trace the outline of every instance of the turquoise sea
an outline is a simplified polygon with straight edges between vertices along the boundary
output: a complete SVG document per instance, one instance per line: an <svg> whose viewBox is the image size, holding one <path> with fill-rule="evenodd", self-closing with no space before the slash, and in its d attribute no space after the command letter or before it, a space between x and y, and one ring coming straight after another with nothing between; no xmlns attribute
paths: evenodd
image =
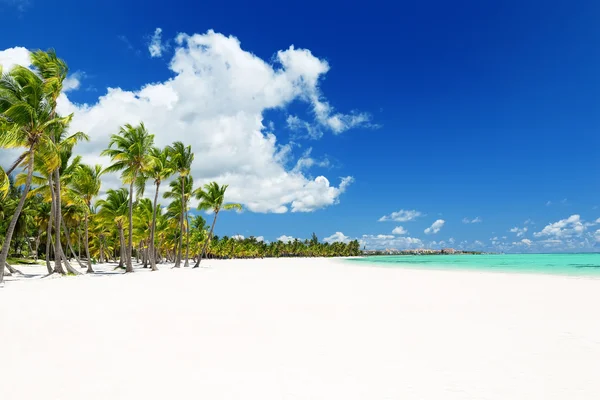
<svg viewBox="0 0 600 400"><path fill-rule="evenodd" d="M576 254L505 254L483 255L417 255L395 256L371 256L346 260L352 263L382 267L399 268L449 270L491 271L502 272L531 273L579 276L595 276L600 277L600 253L580 253Z"/></svg>

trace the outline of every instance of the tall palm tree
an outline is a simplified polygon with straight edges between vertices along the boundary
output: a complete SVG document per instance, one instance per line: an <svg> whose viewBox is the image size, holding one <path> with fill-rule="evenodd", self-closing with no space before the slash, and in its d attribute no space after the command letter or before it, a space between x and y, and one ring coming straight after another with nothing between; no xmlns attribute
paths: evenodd
<svg viewBox="0 0 600 400"><path fill-rule="evenodd" d="M98 208L97 217L99 224L108 228L116 226L118 230L121 252L121 259L118 267L122 267L126 257L124 231L124 227L128 214L128 198L130 197L127 189L122 188L118 190L108 189L106 199L101 199L96 202L96 207Z"/></svg>
<svg viewBox="0 0 600 400"><path fill-rule="evenodd" d="M193 178L190 174L183 177L179 177L175 180L170 182L170 190L163 195L164 198L174 200L167 206L167 216L170 218L177 218L182 215L184 216L183 225L179 222L179 226L175 233L177 238L177 245L182 242L184 234L186 238L186 262L189 258L189 232L188 209L188 203L193 194ZM182 257L182 254L176 250L176 259ZM184 266L190 266L188 262ZM179 190L183 186L183 191ZM181 207L185 207L183 211ZM182 198L182 192L183 194L183 201Z"/></svg>
<svg viewBox="0 0 600 400"><path fill-rule="evenodd" d="M56 115L57 100L61 93L63 88L63 83L67 76L68 72L68 67L65 61L57 57L55 50L51 49L47 51L38 50L31 53L31 60L33 65L43 80L43 92L48 101L50 116L53 119ZM55 233L55 272L64 273L60 259L64 259L67 270L72 273L79 273L71 268L67 258L65 257L60 240L60 234L62 222L61 187L61 172L58 167L53 169L49 169L53 176L49 178L49 183L52 190L52 200L54 217ZM57 126L49 132L52 142L58 144L66 129L66 125L61 126Z"/></svg>
<svg viewBox="0 0 600 400"><path fill-rule="evenodd" d="M15 227L29 191L33 175L35 157L38 156L58 165L59 160L57 156L56 147L49 138L47 132L59 125L66 125L70 120L72 116L64 117L52 116L52 108L48 99L44 94L43 86L44 82L35 72L20 66L16 66L7 74L3 74L0 79L0 120L2 120L2 133L0 137L0 148L24 148L28 149L17 159L17 164L27 168L27 177L21 198L11 219L0 254L0 284L3 279L4 268L8 254L10 244Z"/></svg>
<svg viewBox="0 0 600 400"><path fill-rule="evenodd" d="M121 178L123 182L130 184L129 195L129 234L126 258L126 272L133 272L132 260L133 217L133 188L139 176L143 176L153 165L153 160L150 155L150 151L153 146L154 139L154 135L149 134L142 122L138 126L134 126L127 124L120 128L119 134L112 134L109 144L109 148L104 151L100 154L110 156L113 163L105 169L105 172L121 172Z"/></svg>
<svg viewBox="0 0 600 400"><path fill-rule="evenodd" d="M174 171L171 165L169 154L167 150L163 150L153 147L150 152L150 157L152 157L153 161L152 165L146 173L148 179L152 179L156 187L153 205L153 209L152 222L150 232L150 239L148 252L152 271L158 270L156 263L155 241L156 221L156 215L158 206L157 202L158 202L159 189L162 182L170 177Z"/></svg>
<svg viewBox="0 0 600 400"><path fill-rule="evenodd" d="M241 204L237 203L224 203L225 192L228 187L228 185L219 186L219 184L215 182L211 182L198 189L194 193L195 196L200 202L197 208L200 210L211 210L214 214L213 220L209 234L202 251L194 268L200 267L200 263L212 236L218 215L221 210L241 210L242 208Z"/></svg>
<svg viewBox="0 0 600 400"><path fill-rule="evenodd" d="M98 195L101 185L101 176L103 172L101 165L90 166L82 163L74 172L70 187L70 197L74 203L82 205L84 210L84 245L87 262L87 273L94 273L92 266L89 248L89 215L93 198Z"/></svg>
<svg viewBox="0 0 600 400"><path fill-rule="evenodd" d="M187 206L184 191L185 180L183 178L187 177L191 172L191 168L194 158L194 154L191 149L191 146L186 146L181 142L178 141L167 147L167 151L171 160L172 168L179 173L181 188L181 202L180 229L181 233L179 237L179 241L174 268L178 268L180 265L182 253L184 222L186 215ZM186 256L185 267L189 267L189 258L186 250Z"/></svg>

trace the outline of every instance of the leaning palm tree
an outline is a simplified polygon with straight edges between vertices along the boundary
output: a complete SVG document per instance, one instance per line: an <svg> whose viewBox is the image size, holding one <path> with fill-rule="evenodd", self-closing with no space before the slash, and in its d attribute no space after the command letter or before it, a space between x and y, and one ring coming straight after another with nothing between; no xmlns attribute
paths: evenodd
<svg viewBox="0 0 600 400"><path fill-rule="evenodd" d="M184 221L186 217L187 204L186 203L186 197L184 193L185 187L185 181L183 178L187 177L191 172L191 168L194 158L194 154L191 149L191 146L186 146L181 142L178 141L167 147L167 151L171 161L172 168L179 173L179 175L181 186L181 203L182 201L180 220L180 229L181 233L179 237L179 241L177 250L177 254L174 267L179 268L182 256ZM186 256L185 267L189 267L189 261L187 253Z"/></svg>
<svg viewBox="0 0 600 400"><path fill-rule="evenodd" d="M69 188L68 196L74 204L80 204L84 211L84 246L86 254L87 264L87 273L94 273L92 266L89 248L89 216L93 198L98 195L101 185L102 166L98 165L92 167L85 164L80 164L73 174L73 179Z"/></svg>
<svg viewBox="0 0 600 400"><path fill-rule="evenodd" d="M146 173L147 178L153 180L156 187L153 205L152 221L150 230L149 253L149 259L152 271L158 270L156 263L155 240L157 204L158 200L159 190L161 183L172 175L174 171L171 165L169 154L167 150L162 150L153 147L150 151L150 157L152 157L153 161L152 165ZM145 186L145 179L144 181L144 185L139 185L142 183L138 181L138 186L143 186Z"/></svg>
<svg viewBox="0 0 600 400"><path fill-rule="evenodd" d="M132 262L133 212L133 187L139 177L148 171L153 166L153 160L150 155L150 151L153 146L154 139L154 135L149 134L142 122L138 126L134 126L127 124L120 128L119 134L112 134L109 144L109 148L104 151L100 154L110 156L113 163L105 169L105 172L121 172L121 178L124 183L130 184L129 195L129 234L126 258L126 272L133 272Z"/></svg>
<svg viewBox="0 0 600 400"><path fill-rule="evenodd" d="M60 125L64 126L69 122L72 116L60 117L52 115L52 108L48 99L44 94L43 86L44 82L35 72L20 66L16 66L7 74L3 74L0 80L0 120L2 120L2 133L0 137L0 148L24 148L28 149L17 159L15 164L27 168L27 177L20 200L9 224L0 255L0 284L3 279L4 268L8 254L10 244L15 227L30 188L33 174L35 157L45 158L48 162L58 165L59 161L55 146L49 137L47 132Z"/></svg>
<svg viewBox="0 0 600 400"><path fill-rule="evenodd" d="M194 268L200 267L200 263L208 245L211 240L218 215L221 210L241 210L242 208L241 204L237 203L228 203L224 204L224 197L228 185L219 186L217 182L211 182L193 192L195 196L200 202L197 208L200 210L210 210L213 212L214 216L210 231L207 239L195 265Z"/></svg>

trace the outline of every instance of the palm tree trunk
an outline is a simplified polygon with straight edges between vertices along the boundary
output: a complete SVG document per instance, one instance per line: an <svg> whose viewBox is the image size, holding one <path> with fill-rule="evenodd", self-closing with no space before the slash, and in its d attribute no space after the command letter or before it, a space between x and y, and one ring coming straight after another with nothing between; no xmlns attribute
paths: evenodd
<svg viewBox="0 0 600 400"><path fill-rule="evenodd" d="M178 245L176 252L176 258L174 268L180 267L180 264L182 255L183 237L184 216L185 200L185 180L183 176L180 176L181 182L181 192L182 198L181 200L182 208L180 216L180 235Z"/></svg>
<svg viewBox="0 0 600 400"><path fill-rule="evenodd" d="M202 259L205 254L208 245L212 237L213 232L216 222L218 214L218 212L215 212L215 214L211 228L207 239L203 247L203 249L194 267L194 268L198 268L200 265Z"/></svg>
<svg viewBox="0 0 600 400"><path fill-rule="evenodd" d="M186 242L186 247L185 262L184 267L189 267L189 223L188 216L187 205L186 203L185 212L185 222Z"/></svg>
<svg viewBox="0 0 600 400"><path fill-rule="evenodd" d="M71 244L70 237L70 233L66 224L67 223L61 223L63 229L65 234L67 247L80 266L81 268L85 268L85 267L74 251ZM67 271L72 274L78 275L82 274L81 273L72 267L67 257L63 257L65 258L65 263ZM62 244L61 246L61 253L62 251Z"/></svg>
<svg viewBox="0 0 600 400"><path fill-rule="evenodd" d="M85 250L87 261L87 269L86 273L94 273L94 271L92 267L92 264L89 249L89 237L88 216L88 209L86 209L85 212L84 220L85 228L84 226L85 231L84 236L85 234L84 242Z"/></svg>
<svg viewBox="0 0 600 400"><path fill-rule="evenodd" d="M152 271L157 271L158 269L156 265L155 246L154 247L155 236L156 222L157 206L157 202L159 193L160 181L156 182L156 189L153 206L153 214L150 234L149 253L151 268Z"/></svg>
<svg viewBox="0 0 600 400"><path fill-rule="evenodd" d="M53 213L52 210L49 216L47 231L46 250L46 264L48 272L48 274L52 274L54 271L50 263L50 252L52 240L51 232L52 230Z"/></svg>
<svg viewBox="0 0 600 400"><path fill-rule="evenodd" d="M0 255L0 283L2 285L5 266L7 260L10 244L16 225L18 219L23 208L32 181L34 160L34 148L30 146L29 152L28 175L23 193L11 220L8 227Z"/></svg>
<svg viewBox="0 0 600 400"><path fill-rule="evenodd" d="M59 172L57 168L54 172L54 180L56 183L56 189L51 184L52 196L52 201L54 205L54 225L55 235L54 254L55 264L54 268L55 272L62 274L66 273L62 266L61 259L63 255L61 251L62 246L60 240L61 210L60 187ZM50 182L52 181L50 178Z"/></svg>
<svg viewBox="0 0 600 400"><path fill-rule="evenodd" d="M126 273L130 273L134 272L132 265L132 250L133 244L132 240L133 226L133 219L132 221L133 213L133 189L135 178L135 174L130 185L129 200L129 215L128 228L129 232L128 243L126 251Z"/></svg>
<svg viewBox="0 0 600 400"><path fill-rule="evenodd" d="M81 258L81 227L80 222L77 228L78 238L78 256L80 260Z"/></svg>
<svg viewBox="0 0 600 400"><path fill-rule="evenodd" d="M123 268L124 266L125 259L126 255L125 244L124 231L122 226L119 226L120 242L120 259L119 263L118 268Z"/></svg>

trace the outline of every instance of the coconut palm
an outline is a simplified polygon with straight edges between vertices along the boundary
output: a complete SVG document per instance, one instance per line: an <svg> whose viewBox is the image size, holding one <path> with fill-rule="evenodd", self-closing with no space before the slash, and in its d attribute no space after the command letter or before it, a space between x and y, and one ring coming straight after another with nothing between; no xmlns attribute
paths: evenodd
<svg viewBox="0 0 600 400"><path fill-rule="evenodd" d="M0 148L26 148L27 150L19 156L15 165L26 167L27 175L22 195L8 227L0 256L0 284L3 279L4 266L7 258L10 244L15 227L31 185L33 175L35 158L36 156L46 160L50 164L58 164L59 160L57 156L56 147L49 137L48 132L58 126L65 126L70 121L71 116L65 117L53 116L52 108L48 99L44 94L44 82L36 73L24 67L18 66L0 78L0 118L3 122L3 130L0 136Z"/></svg>
<svg viewBox="0 0 600 400"><path fill-rule="evenodd" d="M133 187L139 177L144 175L153 165L153 160L150 155L150 151L153 146L154 139L154 135L149 134L142 122L138 126L134 126L127 124L120 128L119 134L112 134L109 144L109 148L104 151L100 154L110 156L113 163L105 169L105 172L121 172L121 178L125 184L130 184L129 195L129 225L128 229L129 233L128 243L126 251L126 272L133 272L132 261L133 215Z"/></svg>
<svg viewBox="0 0 600 400"><path fill-rule="evenodd" d="M150 156L153 160L152 166L148 170L146 173L148 179L152 179L156 187L153 205L152 223L150 228L149 253L149 259L152 271L158 270L156 264L155 240L157 204L158 200L159 189L162 182L170 177L174 173L170 160L169 153L166 149L162 150L153 147L150 151Z"/></svg>
<svg viewBox="0 0 600 400"><path fill-rule="evenodd" d="M179 222L179 226L176 230L177 241L175 263L177 263L177 258L181 259L182 255L178 249L179 243L182 243L184 234L186 238L186 261L185 266L189 266L187 260L189 257L189 237L188 204L190 199L193 194L193 178L190 174L186 176L180 177L169 183L170 189L162 196L167 199L172 199L172 202L168 206L166 215L170 218L177 218L179 219L182 214L184 216L183 225ZM183 191L180 190L183 186ZM182 206L185 207L182 211ZM182 192L183 194L183 201L182 198Z"/></svg>
<svg viewBox="0 0 600 400"><path fill-rule="evenodd" d="M128 205L130 196L128 190L124 188L116 190L108 189L106 199L101 199L96 202L98 223L107 228L116 226L118 230L121 253L119 267L123 267L126 256L127 257L125 245L124 228L125 223L128 217Z"/></svg>
<svg viewBox="0 0 600 400"><path fill-rule="evenodd" d="M199 256L196 264L194 268L199 267L203 256L210 241L212 236L218 215L221 210L241 210L242 208L241 204L237 203L224 203L225 192L229 185L224 185L220 186L217 182L211 182L198 189L194 193L194 195L200 202L197 208L200 210L209 210L213 212L214 216L209 234L202 251Z"/></svg>
<svg viewBox="0 0 600 400"><path fill-rule="evenodd" d="M87 263L87 273L93 273L93 271L89 248L89 215L93 198L98 195L101 185L101 176L103 172L101 165L90 166L82 163L73 173L73 178L69 187L70 191L69 196L75 204L80 204L84 211L84 245Z"/></svg>
<svg viewBox="0 0 600 400"><path fill-rule="evenodd" d="M190 174L191 168L194 158L194 154L191 149L191 146L186 146L181 142L178 141L167 147L167 151L171 161L172 168L179 173L180 178L185 178ZM182 254L184 220L187 218L186 213L187 210L186 197L184 193L185 187L185 181L180 179L181 187L181 196L180 198L182 203L181 207L180 224L181 236L180 234L176 258L174 267L176 268L180 266ZM188 250L186 253L185 267L189 266ZM187 248L189 249L189 242Z"/></svg>
<svg viewBox="0 0 600 400"><path fill-rule="evenodd" d="M6 197L9 191L10 185L8 177L3 169L0 166L0 200L1 200Z"/></svg>
<svg viewBox="0 0 600 400"><path fill-rule="evenodd" d="M89 140L88 136L81 132L68 135L65 126L62 130L54 130L51 135L56 146L60 162L58 166L50 164L45 160L38 157L35 162L35 172L32 182L36 187L30 190L29 196L40 196L51 203L50 223L47 227L46 262L49 273L56 272L64 275L61 259L63 259L68 272L77 275L78 271L72 268L62 249L60 238L61 226L66 235L67 227L63 222L62 201L66 196L62 191L61 186L68 187L73 178L74 173L81 163L81 155L71 158L74 146L80 141ZM53 271L50 265L49 250L51 238L52 222L54 220L55 230L54 257L55 263ZM15 183L21 185L26 181L26 174L18 174ZM60 199L56 194L61 193ZM60 180L54 180L58 176Z"/></svg>

